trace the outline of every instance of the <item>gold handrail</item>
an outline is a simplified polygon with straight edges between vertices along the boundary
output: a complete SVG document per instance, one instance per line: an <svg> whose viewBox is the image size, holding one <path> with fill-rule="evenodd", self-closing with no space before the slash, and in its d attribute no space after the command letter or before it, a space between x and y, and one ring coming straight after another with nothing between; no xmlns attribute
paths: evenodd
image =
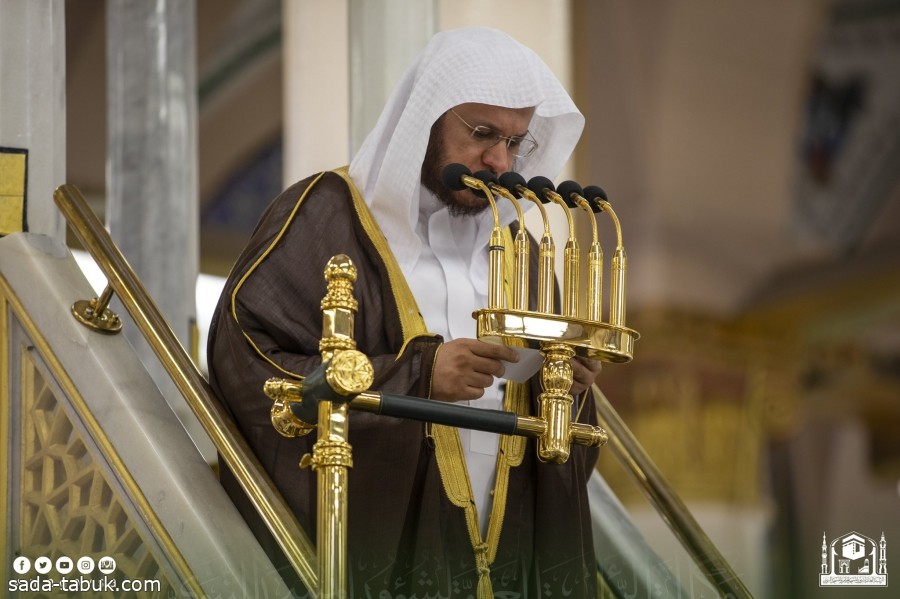
<svg viewBox="0 0 900 599"><path fill-rule="evenodd" d="M101 268L112 290L116 293L204 428L227 465L232 471L305 586L313 593L318 587L315 549L281 495L238 430L232 418L214 398L211 388L183 348L135 273L76 187L65 183L55 190L54 199L76 236Z"/></svg>
<svg viewBox="0 0 900 599"><path fill-rule="evenodd" d="M681 543L707 579L725 596L752 599L752 595L694 518L605 396L595 384L593 390L600 425L609 432L609 447L619 462L637 482L648 499Z"/></svg>

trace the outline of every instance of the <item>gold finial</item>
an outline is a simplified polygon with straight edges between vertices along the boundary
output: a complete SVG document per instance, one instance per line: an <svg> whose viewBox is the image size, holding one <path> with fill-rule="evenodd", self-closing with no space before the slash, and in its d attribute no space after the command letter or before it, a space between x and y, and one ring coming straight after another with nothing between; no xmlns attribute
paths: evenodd
<svg viewBox="0 0 900 599"><path fill-rule="evenodd" d="M348 256L344 254L339 254L332 257L326 265L325 272L325 279L329 282L333 280L340 279L348 280L351 284L357 280L357 270Z"/></svg>
<svg viewBox="0 0 900 599"><path fill-rule="evenodd" d="M354 284L357 279L357 270L348 256L340 254L331 258L326 265L324 272L324 276L327 283L327 292L321 303L321 310L343 309L355 313L358 308L358 303L352 294ZM352 323L349 328L352 336ZM325 337L330 336L326 333Z"/></svg>

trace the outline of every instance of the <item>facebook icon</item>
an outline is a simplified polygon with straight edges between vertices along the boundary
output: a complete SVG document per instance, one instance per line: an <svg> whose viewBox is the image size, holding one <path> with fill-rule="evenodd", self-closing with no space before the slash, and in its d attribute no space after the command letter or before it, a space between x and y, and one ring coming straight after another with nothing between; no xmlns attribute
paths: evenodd
<svg viewBox="0 0 900 599"><path fill-rule="evenodd" d="M30 570L31 564L30 560L27 557L21 556L14 560L14 570L19 574L26 574Z"/></svg>

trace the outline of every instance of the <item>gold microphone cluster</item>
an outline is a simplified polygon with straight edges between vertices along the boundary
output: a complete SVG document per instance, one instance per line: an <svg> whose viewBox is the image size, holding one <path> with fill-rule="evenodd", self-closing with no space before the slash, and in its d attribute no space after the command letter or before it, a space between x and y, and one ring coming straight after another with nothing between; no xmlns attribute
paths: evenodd
<svg viewBox="0 0 900 599"><path fill-rule="evenodd" d="M519 173L508 172L498 178L486 171L473 174L464 165L450 164L443 171L443 182L452 190L470 188L489 200L494 219L489 246L489 278L488 307L475 313L479 323L479 337L515 337L538 344L544 341L564 341L577 346L579 355L610 362L627 362L633 358L633 343L640 335L625 326L625 293L627 264L620 223L604 191L598 186L582 187L574 181L565 181L557 189L547 177L534 177L527 182ZM530 241L525 227L520 200L526 200L538 205L544 230L540 238L536 310L529 312L529 280L528 261ZM564 251L561 291L563 305L558 309L554 304L555 245L544 204L553 203L563 208L568 224L568 236ZM495 195L513 203L519 220L519 229L513 243L512 297L504 297L504 281L511 275L506 271L505 248L502 242L502 232ZM611 283L608 321L602 319L604 255L599 239L596 215L600 213L608 214L615 226L616 244L610 269ZM580 282L580 246L575 234L575 219L571 209L584 211L591 221L592 239L587 258L588 279L586 293L582 294Z"/></svg>
<svg viewBox="0 0 900 599"><path fill-rule="evenodd" d="M542 460L560 463L568 459L575 425L572 421L573 398L570 394L573 378L571 360L575 356L610 362L627 362L633 358L633 344L640 334L625 326L625 286L627 265L619 220L602 189L595 186L584 188L572 181L565 181L557 189L547 177L534 177L528 182L518 173L505 173L498 178L486 171L473 174L464 165L450 164L443 170L443 182L450 190L470 189L488 199L493 213L494 224L489 243L489 271L488 306L474 313L478 339L530 347L542 353L541 380L543 391L539 397L542 418L546 423L545 433L538 438L538 454ZM529 310L529 238L522 215L520 198L535 203L540 211L543 227L538 253L539 259L536 310ZM568 238L564 249L562 281L562 305L558 310L554 305L555 246L544 204L554 203L563 208L568 224ZM602 319L604 258L599 239L595 213L608 214L615 226L617 242L610 269L611 276L610 313L607 322ZM589 214L592 230L592 239L587 259L588 277L585 306L581 305L580 271L581 259L571 208ZM512 274L507 272L506 252L495 195L513 203L519 220L518 232L513 242ZM511 297L506 297L503 283L509 279L512 284Z"/></svg>

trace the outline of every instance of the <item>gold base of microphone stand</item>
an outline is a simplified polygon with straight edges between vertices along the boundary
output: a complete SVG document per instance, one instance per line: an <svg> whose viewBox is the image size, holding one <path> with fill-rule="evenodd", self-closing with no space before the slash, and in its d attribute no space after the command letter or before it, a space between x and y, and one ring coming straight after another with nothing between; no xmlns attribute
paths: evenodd
<svg viewBox="0 0 900 599"><path fill-rule="evenodd" d="M494 339L515 339L524 340L530 348L541 349L544 343L561 343L572 347L577 355L597 360L614 363L624 363L632 360L634 343L640 336L635 330L602 322L591 321L551 314L503 309L504 310L481 309L472 314L477 322L477 338L487 341Z"/></svg>
<svg viewBox="0 0 900 599"><path fill-rule="evenodd" d="M543 461L561 464L569 458L574 429L572 419L573 396L569 393L573 382L571 358L577 355L596 360L618 363L632 360L634 342L640 335L634 330L606 323L553 314L503 309L483 309L472 313L477 322L477 335L480 340L501 342L512 339L523 341L530 347L539 350L544 358L541 370L541 382L543 391L538 398L540 406L540 417L546 424L545 432L538 438L538 456ZM602 431L605 444L606 432Z"/></svg>

